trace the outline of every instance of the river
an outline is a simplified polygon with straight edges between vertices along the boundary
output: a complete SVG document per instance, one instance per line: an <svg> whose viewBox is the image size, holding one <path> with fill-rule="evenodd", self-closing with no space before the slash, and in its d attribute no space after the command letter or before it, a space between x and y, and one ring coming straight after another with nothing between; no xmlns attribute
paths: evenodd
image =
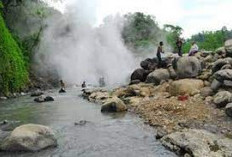
<svg viewBox="0 0 232 157"><path fill-rule="evenodd" d="M116 114L102 114L100 111L101 106L97 104L91 103L81 98L81 92L79 88L72 88L67 90L67 93L63 94L58 94L57 91L51 91L46 93L46 94L54 97L56 101L47 103L35 103L32 97L28 96L19 97L14 99L6 100L0 102L0 120L18 121L22 124L32 123L46 125L55 130L58 141L58 147L54 148L50 148L36 153L27 153L23 152L19 153L10 153L0 152L0 157L12 157L16 156L23 157L172 157L177 156L163 147L160 142L155 139L154 129L144 124L142 120L132 113ZM86 121L86 124L82 125L75 125L75 122L78 122L82 120Z"/></svg>

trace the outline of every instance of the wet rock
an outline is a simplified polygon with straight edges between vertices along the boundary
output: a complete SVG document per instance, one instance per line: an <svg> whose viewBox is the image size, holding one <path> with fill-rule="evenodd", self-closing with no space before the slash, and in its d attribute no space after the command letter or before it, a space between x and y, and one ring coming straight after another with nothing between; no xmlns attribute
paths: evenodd
<svg viewBox="0 0 232 157"><path fill-rule="evenodd" d="M42 96L35 98L34 101L39 103L46 102L54 101L54 98L50 96L46 96L42 95Z"/></svg>
<svg viewBox="0 0 232 157"><path fill-rule="evenodd" d="M83 126L87 124L88 122L89 124L89 121L83 120L82 120L78 122L73 123L75 124L73 125L79 126Z"/></svg>
<svg viewBox="0 0 232 157"><path fill-rule="evenodd" d="M223 157L228 157L232 156L232 148L231 150L232 144L232 140L227 138L221 137L211 133L204 130L191 129L187 129L181 132L175 132L171 134L164 136L161 140L162 144L171 150L177 153L178 155L183 156L186 154L188 154L192 156L201 157L209 157L216 156L220 157L225 156Z"/></svg>
<svg viewBox="0 0 232 157"><path fill-rule="evenodd" d="M44 99L47 98L43 95L41 96L40 96L34 99L34 101L40 103L44 102Z"/></svg>
<svg viewBox="0 0 232 157"><path fill-rule="evenodd" d="M225 109L225 113L230 117L232 117L232 103L230 103L226 105Z"/></svg>
<svg viewBox="0 0 232 157"><path fill-rule="evenodd" d="M200 92L201 96L205 97L212 96L213 96L214 92L210 87L205 87L201 89Z"/></svg>
<svg viewBox="0 0 232 157"><path fill-rule="evenodd" d="M0 100L7 100L7 97L0 97Z"/></svg>
<svg viewBox="0 0 232 157"><path fill-rule="evenodd" d="M226 91L222 91L218 92L214 97L213 103L214 101L214 103L218 108L225 107L227 104L232 102L232 94L230 92Z"/></svg>
<svg viewBox="0 0 232 157"><path fill-rule="evenodd" d="M200 93L200 89L204 87L204 82L202 80L194 79L180 79L182 80L177 80L170 83L169 89L169 93L173 96L184 95L192 95L190 96Z"/></svg>
<svg viewBox="0 0 232 157"><path fill-rule="evenodd" d="M147 76L146 83L152 83L156 85L158 85L162 82L160 81L168 81L166 80L170 79L170 75L167 69L158 69L154 71Z"/></svg>
<svg viewBox="0 0 232 157"><path fill-rule="evenodd" d="M66 93L66 92L62 87L59 91L59 93Z"/></svg>
<svg viewBox="0 0 232 157"><path fill-rule="evenodd" d="M114 97L112 98L107 100L103 105L101 109L101 112L122 112L127 110L127 108L123 101L120 99L116 97Z"/></svg>
<svg viewBox="0 0 232 157"><path fill-rule="evenodd" d="M0 146L0 149L6 151L37 151L53 146L57 146L57 141L54 135L54 133L49 127L40 125L32 124L28 124L20 126L13 130L13 132L4 140Z"/></svg>
<svg viewBox="0 0 232 157"><path fill-rule="evenodd" d="M136 80L141 80L139 81L144 82L146 79L148 74L149 74L146 70L142 69L137 69L132 73L131 77L131 81Z"/></svg>
<svg viewBox="0 0 232 157"><path fill-rule="evenodd" d="M54 101L54 98L50 96L47 96L44 100L45 102Z"/></svg>
<svg viewBox="0 0 232 157"><path fill-rule="evenodd" d="M199 75L202 69L201 64L201 62L195 57L183 57L179 58L179 59L176 64L176 72L179 78L191 78L195 77Z"/></svg>
<svg viewBox="0 0 232 157"><path fill-rule="evenodd" d="M226 41L225 44L226 55L230 57L232 56L232 39L230 39Z"/></svg>
<svg viewBox="0 0 232 157"><path fill-rule="evenodd" d="M37 97L43 95L44 93L40 91L36 91L31 93L31 97Z"/></svg>

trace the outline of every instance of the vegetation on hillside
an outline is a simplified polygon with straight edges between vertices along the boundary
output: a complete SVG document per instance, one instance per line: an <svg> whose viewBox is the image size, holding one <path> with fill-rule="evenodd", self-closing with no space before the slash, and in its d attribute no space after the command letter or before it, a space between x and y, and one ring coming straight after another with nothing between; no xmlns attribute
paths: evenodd
<svg viewBox="0 0 232 157"><path fill-rule="evenodd" d="M14 39L6 26L3 18L1 14L0 15L0 93L7 95L11 92L13 92L20 91L25 85L28 81L28 73L25 64L24 58L21 50L17 43Z"/></svg>
<svg viewBox="0 0 232 157"><path fill-rule="evenodd" d="M153 50L152 48L156 47L163 33L161 29L159 28L154 16L148 15L144 15L146 14L139 12L135 12L137 13L130 13L126 15L125 14L126 23L123 30L122 35L126 45L135 49L136 50L141 49L139 48L147 49L151 48Z"/></svg>

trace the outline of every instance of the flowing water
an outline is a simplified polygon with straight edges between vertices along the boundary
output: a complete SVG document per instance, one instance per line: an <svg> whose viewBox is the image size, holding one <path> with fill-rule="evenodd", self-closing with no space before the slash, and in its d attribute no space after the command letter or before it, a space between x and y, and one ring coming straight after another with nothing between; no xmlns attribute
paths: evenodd
<svg viewBox="0 0 232 157"><path fill-rule="evenodd" d="M153 129L143 124L142 120L137 117L137 116L130 113L120 114L102 114L100 111L101 105L90 103L80 97L81 92L79 88L71 88L73 89L68 89L66 94L59 94L53 91L47 93L55 98L55 102L43 103L37 103L33 102L33 98L29 96L26 96L14 99L3 101L0 102L0 120L18 121L22 124L31 123L46 125L55 130L59 146L55 148L51 148L35 153L8 153L0 152L0 156L12 157L16 156L25 157L161 157L172 157L176 155L164 148L155 138ZM75 122L78 122L82 120L86 121L86 124L82 125L75 125Z"/></svg>

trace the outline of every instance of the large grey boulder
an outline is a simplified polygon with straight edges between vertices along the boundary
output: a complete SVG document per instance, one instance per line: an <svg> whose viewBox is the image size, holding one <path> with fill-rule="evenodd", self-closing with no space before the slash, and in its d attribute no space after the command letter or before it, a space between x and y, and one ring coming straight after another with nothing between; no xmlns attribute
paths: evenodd
<svg viewBox="0 0 232 157"><path fill-rule="evenodd" d="M191 78L195 77L199 75L202 69L201 64L201 62L195 57L183 57L179 58L179 59L176 64L176 72L179 78Z"/></svg>
<svg viewBox="0 0 232 157"><path fill-rule="evenodd" d="M123 101L117 97L113 97L113 98L108 99L103 105L101 109L101 112L122 112L127 110L127 108Z"/></svg>
<svg viewBox="0 0 232 157"><path fill-rule="evenodd" d="M231 58L232 53L232 39L230 39L226 41L225 44L225 49L228 57L229 55Z"/></svg>
<svg viewBox="0 0 232 157"><path fill-rule="evenodd" d="M225 107L227 104L232 102L232 94L230 92L226 91L221 91L217 93L214 97L213 101L214 103L218 108Z"/></svg>
<svg viewBox="0 0 232 157"><path fill-rule="evenodd" d="M180 132L175 132L171 134L169 134L165 136L161 139L161 143L168 148L176 153L181 156L185 156L204 157L231 157L232 155L232 140L230 139L213 134L204 130L191 129L187 129Z"/></svg>
<svg viewBox="0 0 232 157"><path fill-rule="evenodd" d="M0 146L0 149L6 151L37 151L53 146L57 146L57 141L54 135L54 133L49 127L41 125L31 124L27 124L18 127L12 131L12 133L4 140Z"/></svg>
<svg viewBox="0 0 232 157"><path fill-rule="evenodd" d="M170 79L170 75L168 70L166 69L158 69L154 71L147 76L146 83L152 83L156 85L158 85L162 82L160 81L165 81L169 79Z"/></svg>

